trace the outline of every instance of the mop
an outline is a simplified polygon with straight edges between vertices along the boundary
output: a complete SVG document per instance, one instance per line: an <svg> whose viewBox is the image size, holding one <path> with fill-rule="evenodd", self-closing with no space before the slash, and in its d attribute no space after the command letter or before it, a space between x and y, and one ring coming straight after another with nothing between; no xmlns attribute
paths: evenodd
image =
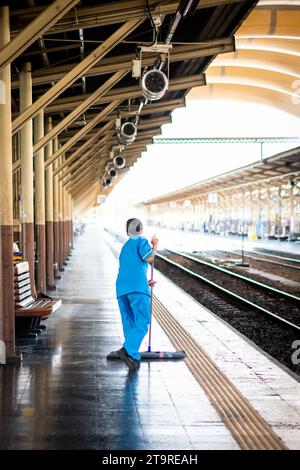
<svg viewBox="0 0 300 470"><path fill-rule="evenodd" d="M154 258L151 264L151 284L150 288L151 292L150 301L150 319L148 341L148 347L147 351L141 352L141 360L170 359L181 359L186 357L185 351L152 351L151 343L152 339L152 321L153 299L153 294L154 262ZM107 359L119 359L118 351L113 351L107 355Z"/></svg>

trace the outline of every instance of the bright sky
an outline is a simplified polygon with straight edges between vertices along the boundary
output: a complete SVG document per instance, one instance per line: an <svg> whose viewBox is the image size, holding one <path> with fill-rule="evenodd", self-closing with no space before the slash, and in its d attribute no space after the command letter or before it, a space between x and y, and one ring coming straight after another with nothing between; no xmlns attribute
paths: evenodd
<svg viewBox="0 0 300 470"><path fill-rule="evenodd" d="M189 144L165 145L148 145L148 149L115 187L108 198L103 208L104 212L134 216L131 207L135 202L142 201L177 189L254 162L260 159L260 146L256 144L209 144L193 145ZM173 123L162 126L162 137L199 137L282 136L295 136L300 137L300 119L272 107L247 102L190 100L185 108L176 109L172 114ZM297 144L264 144L264 157L269 156L293 147Z"/></svg>

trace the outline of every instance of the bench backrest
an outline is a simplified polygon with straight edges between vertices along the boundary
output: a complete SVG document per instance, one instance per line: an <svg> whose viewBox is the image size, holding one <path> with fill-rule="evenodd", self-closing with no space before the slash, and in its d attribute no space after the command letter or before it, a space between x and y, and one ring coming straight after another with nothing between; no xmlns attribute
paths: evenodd
<svg viewBox="0 0 300 470"><path fill-rule="evenodd" d="M25 261L16 264L14 268L14 291L15 303L20 306L25 307L31 304L35 300L32 296L31 281L30 282L29 263Z"/></svg>

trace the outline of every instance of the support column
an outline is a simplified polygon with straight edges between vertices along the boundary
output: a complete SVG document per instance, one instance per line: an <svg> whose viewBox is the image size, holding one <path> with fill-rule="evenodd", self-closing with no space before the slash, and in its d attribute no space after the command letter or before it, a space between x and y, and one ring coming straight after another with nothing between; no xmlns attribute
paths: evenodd
<svg viewBox="0 0 300 470"><path fill-rule="evenodd" d="M64 223L63 214L64 210L63 197L63 185L61 180L58 184L59 188L59 271L64 271ZM60 166L62 163L62 156L57 159Z"/></svg>
<svg viewBox="0 0 300 470"><path fill-rule="evenodd" d="M62 225L62 240L63 244L62 253L63 264L66 265L66 241L65 230L66 210L65 191L63 184L61 192L62 191L61 195L62 199L62 215L61 219Z"/></svg>
<svg viewBox="0 0 300 470"><path fill-rule="evenodd" d="M33 188L33 137L32 120L29 120L24 126L21 131L21 190L22 212L22 237L23 259L28 261L29 265L32 292L34 295L35 287L35 278L34 273L35 269L34 250L34 211ZM31 67L31 63L25 63L22 67L20 74L20 113L24 112L32 103L32 90Z"/></svg>
<svg viewBox="0 0 300 470"><path fill-rule="evenodd" d="M295 208L294 197L294 193L295 181L291 179L290 184L290 219L289 228L288 241L293 241L294 239L295 224L294 217Z"/></svg>
<svg viewBox="0 0 300 470"><path fill-rule="evenodd" d="M68 242L67 238L68 238L67 222L68 218L67 193L63 185L63 189L64 209L63 225L64 229L64 262L65 266L67 264L68 250Z"/></svg>
<svg viewBox="0 0 300 470"><path fill-rule="evenodd" d="M68 253L67 246L67 210L68 212L67 204L66 191L64 186L62 183L62 199L63 207L62 216L63 236L63 257L64 265L67 265L67 251Z"/></svg>
<svg viewBox="0 0 300 470"><path fill-rule="evenodd" d="M70 206L69 204L70 210L70 253L72 249L73 250L74 245L73 240L73 200L71 194L69 194L69 198Z"/></svg>
<svg viewBox="0 0 300 470"><path fill-rule="evenodd" d="M44 149L41 149L36 155L34 160L35 178L35 223L36 245L36 255L37 263L36 276L37 278L36 283L37 291L40 293L46 293L46 243L45 239L46 235L45 230L45 182L44 159ZM34 118L34 138L35 142L44 137L44 114L43 110Z"/></svg>
<svg viewBox="0 0 300 470"><path fill-rule="evenodd" d="M12 152L11 129L11 87L10 64L0 71L0 84L2 92L0 98L0 340L5 342L6 356L1 358L2 361L6 360L7 362L11 359L18 359L15 350L15 327L13 263L13 198L12 175ZM0 7L0 49L10 41L9 18L9 7Z"/></svg>
<svg viewBox="0 0 300 470"><path fill-rule="evenodd" d="M72 220L71 211L71 197L69 191L68 194L68 255L70 258L71 254L72 245L71 234L71 218Z"/></svg>
<svg viewBox="0 0 300 470"><path fill-rule="evenodd" d="M59 274L59 189L58 180L59 176L57 173L53 178L53 205L54 203L53 210L54 208L53 217L53 222L54 244L54 275L55 279L60 279L61 277ZM54 154L58 149L58 139L56 136L53 140L53 148ZM55 170L60 163L56 160L53 165L53 170Z"/></svg>
<svg viewBox="0 0 300 470"><path fill-rule="evenodd" d="M64 189L64 193L65 211L65 216L64 223L65 229L64 227L65 233L65 255L66 263L69 259L69 254L70 250L69 241L69 195L67 191L67 190Z"/></svg>
<svg viewBox="0 0 300 470"><path fill-rule="evenodd" d="M54 265L53 242L53 172L52 165L49 165L46 170L45 181L46 182L45 189L46 222L46 279L47 289L52 290L56 289L54 282ZM45 155L45 160L49 159L53 153L53 147L52 141L46 146ZM46 124L47 124L46 130L47 134L52 128L52 118L48 116Z"/></svg>

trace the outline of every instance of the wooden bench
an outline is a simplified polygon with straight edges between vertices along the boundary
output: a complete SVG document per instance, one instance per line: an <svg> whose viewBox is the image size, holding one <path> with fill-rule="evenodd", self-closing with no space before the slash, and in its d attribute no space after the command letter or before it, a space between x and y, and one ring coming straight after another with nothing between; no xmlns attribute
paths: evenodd
<svg viewBox="0 0 300 470"><path fill-rule="evenodd" d="M27 261L16 264L14 268L14 287L15 309L15 328L17 337L36 338L46 327L45 325L41 325L41 320L46 319L61 306L61 300L55 300L43 294L39 297L32 297L32 291L29 270L29 265Z"/></svg>

